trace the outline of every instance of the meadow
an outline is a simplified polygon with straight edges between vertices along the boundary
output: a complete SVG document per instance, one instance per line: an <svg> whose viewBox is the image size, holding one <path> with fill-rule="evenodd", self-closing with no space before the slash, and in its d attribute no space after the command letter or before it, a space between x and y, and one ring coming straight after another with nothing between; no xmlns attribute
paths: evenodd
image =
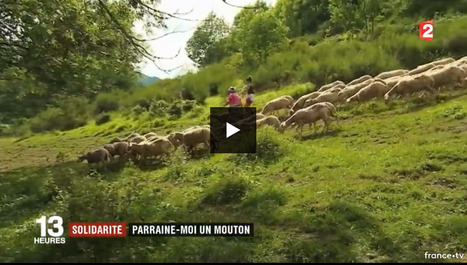
<svg viewBox="0 0 467 265"><path fill-rule="evenodd" d="M198 106L176 119L151 117L149 113L139 114L136 118L116 112L112 114L112 120L101 125L90 122L86 126L67 131L37 134L21 138L1 138L0 168L0 262L81 261L102 262L320 262L443 262L424 259L424 253L467 253L467 217L465 208L467 197L467 95L463 89L431 99L392 102L387 105L380 101L369 102L358 108L346 107L339 110L341 116L340 127L334 123L331 132L325 133L308 131L301 137L293 130L280 133L269 127L258 130L258 148L256 154L207 154L191 159L180 150L169 159L142 166L115 162L106 171L77 162L77 156L112 139L132 132L153 130L163 135L195 124L208 123L208 110L223 100L222 96L208 97L206 106ZM254 222L256 236L249 238L158 238L89 239L68 238L66 245L33 245L33 237L38 236L40 226L34 221L42 215L61 215L66 222L124 221L129 222ZM299 94L316 88L310 84L300 84L258 95L258 105L280 94Z"/></svg>

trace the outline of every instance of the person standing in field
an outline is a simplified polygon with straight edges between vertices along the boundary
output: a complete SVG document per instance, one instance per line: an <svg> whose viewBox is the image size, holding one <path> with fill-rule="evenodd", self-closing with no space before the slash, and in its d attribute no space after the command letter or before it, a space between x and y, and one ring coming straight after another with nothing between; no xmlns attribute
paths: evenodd
<svg viewBox="0 0 467 265"><path fill-rule="evenodd" d="M229 107L242 107L242 102L241 98L236 92L234 87L230 87L228 90L228 98L225 104L225 105L229 105Z"/></svg>
<svg viewBox="0 0 467 265"><path fill-rule="evenodd" d="M254 100L254 95L255 93L253 89L252 78L250 75L246 80L246 92L247 90L246 97L246 102L245 107L250 107L252 104Z"/></svg>

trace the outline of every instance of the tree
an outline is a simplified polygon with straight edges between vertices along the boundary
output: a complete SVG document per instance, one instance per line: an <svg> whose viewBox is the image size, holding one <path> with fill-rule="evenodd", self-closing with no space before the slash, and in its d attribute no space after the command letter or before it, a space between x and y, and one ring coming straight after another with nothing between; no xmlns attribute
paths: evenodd
<svg viewBox="0 0 467 265"><path fill-rule="evenodd" d="M384 1L372 0L354 0L350 1L344 0L329 0L330 5L331 19L335 32L344 31L349 31L365 29L366 35L368 36L373 34L374 26L383 9Z"/></svg>
<svg viewBox="0 0 467 265"><path fill-rule="evenodd" d="M200 66L203 67L209 64L219 61L227 55L228 55L227 44L225 40L229 33L230 29L226 22L211 12L201 23L187 43L187 56Z"/></svg>
<svg viewBox="0 0 467 265"><path fill-rule="evenodd" d="M248 23L240 24L237 30L238 34L241 38L239 40L241 49L245 62L250 64L255 63L261 63L273 52L281 49L287 40L286 35L288 32L288 28L284 25L269 11L265 11L254 16Z"/></svg>
<svg viewBox="0 0 467 265"><path fill-rule="evenodd" d="M308 33L313 33L317 30L319 25L330 19L329 5L328 0L299 0L295 1L279 0L274 7L274 12L289 29L289 37L293 38L294 37L301 36Z"/></svg>
<svg viewBox="0 0 467 265"><path fill-rule="evenodd" d="M1 107L13 102L26 113L35 113L50 104L55 104L57 99L64 95L71 96L75 95L93 98L99 91L108 91L114 88L128 89L133 86L136 79L133 65L139 61L140 57L137 52L108 21L106 17L101 15L99 7L96 3L76 0L54 0L44 1L22 0L7 0L1 2L0 16L6 18L1 21L3 33L0 37L0 79L4 80L0 85L0 91L9 93L10 97L0 104L2 112L14 111L10 108ZM135 19L135 13L123 2L114 2L107 7L120 16L121 26L130 30ZM37 103L31 105L32 100Z"/></svg>

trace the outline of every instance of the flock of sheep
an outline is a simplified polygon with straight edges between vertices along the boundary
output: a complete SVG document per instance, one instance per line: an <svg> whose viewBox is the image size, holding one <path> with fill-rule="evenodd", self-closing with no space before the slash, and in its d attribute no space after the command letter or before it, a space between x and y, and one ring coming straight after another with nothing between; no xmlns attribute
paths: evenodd
<svg viewBox="0 0 467 265"><path fill-rule="evenodd" d="M302 96L296 100L287 95L272 100L266 103L260 112L246 119L239 121L237 125L241 123L255 123L257 127L266 126L272 126L281 132L294 125L299 129L301 134L303 126L308 124L310 128L322 119L324 125L323 132L328 129L332 116L338 121L338 117L336 109L336 105L354 102L362 103L374 99L384 99L387 104L391 98L400 97L405 97L419 93L429 92L435 95L442 91L449 90L467 85L467 56L457 60L450 58L446 58L422 65L410 71L402 69L384 72L374 77L365 75L346 84L342 81L338 81L322 86L319 90ZM152 132L142 135L134 133L124 138L117 138L100 148L79 157L80 161L86 160L90 163L109 163L111 158L117 156L121 158L130 157L135 163L154 157L168 156L177 150L178 146L183 146L191 153L195 147L202 144L208 147L216 144L216 138L209 125L192 127L180 132L175 132L163 137ZM282 123L276 113L284 109L288 110L288 116Z"/></svg>

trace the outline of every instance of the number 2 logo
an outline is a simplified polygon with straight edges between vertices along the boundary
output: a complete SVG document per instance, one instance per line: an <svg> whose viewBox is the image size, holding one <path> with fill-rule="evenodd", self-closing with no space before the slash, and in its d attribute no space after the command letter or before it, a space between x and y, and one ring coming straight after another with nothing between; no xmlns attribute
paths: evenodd
<svg viewBox="0 0 467 265"><path fill-rule="evenodd" d="M419 27L419 38L422 39L432 41L433 39L433 21L427 21L423 22L420 22Z"/></svg>
<svg viewBox="0 0 467 265"><path fill-rule="evenodd" d="M48 222L46 222L46 216L43 216L35 221L41 225L41 237L44 237L48 235L54 237L59 237L63 235L64 230L63 225L63 221L62 217L58 216L51 216L48 220ZM53 229L47 229L47 223L52 224L53 224ZM56 229L57 231L54 230Z"/></svg>

